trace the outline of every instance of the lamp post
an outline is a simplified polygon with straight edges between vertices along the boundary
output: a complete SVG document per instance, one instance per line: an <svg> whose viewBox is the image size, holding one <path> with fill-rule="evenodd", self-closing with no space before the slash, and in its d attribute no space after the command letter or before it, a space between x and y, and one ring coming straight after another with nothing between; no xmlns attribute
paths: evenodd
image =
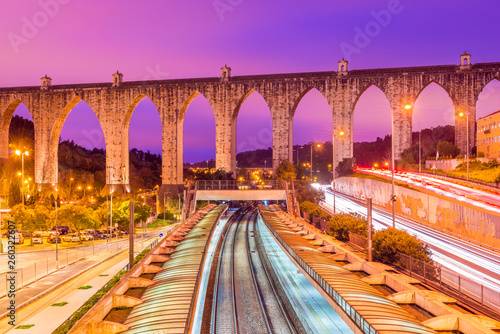
<svg viewBox="0 0 500 334"><path fill-rule="evenodd" d="M313 145L316 145L318 148L322 146L321 145L320 143L316 144L315 143L311 143L310 147L311 149L311 154L310 158L311 162L310 161L311 167L310 165L311 170L310 173L311 183L313 180L313 175L312 177L313 173Z"/></svg>
<svg viewBox="0 0 500 334"><path fill-rule="evenodd" d="M22 180L21 181L22 199L22 204L24 207L25 202L24 195L24 157L25 155L29 155L28 151L21 152L23 151L20 150L16 150L15 152L16 154L21 156L22 158L22 169L21 176Z"/></svg>
<svg viewBox="0 0 500 334"><path fill-rule="evenodd" d="M392 110L391 113L391 195L392 217L392 224L394 229L395 227L395 204L396 198L394 188L394 166L395 162L394 141L394 110Z"/></svg>
<svg viewBox="0 0 500 334"><path fill-rule="evenodd" d="M469 114L467 111L464 115L464 112L460 112L459 115L461 117L466 116L466 144L467 146L466 151L466 155L467 173L467 180L469 180Z"/></svg>
<svg viewBox="0 0 500 334"><path fill-rule="evenodd" d="M58 217L57 213L58 205L58 191L57 184L53 184L53 185L55 188L56 195L55 198L55 217L56 235L55 239L56 243L56 268L59 269L58 262L58 240L59 236L58 225Z"/></svg>
<svg viewBox="0 0 500 334"><path fill-rule="evenodd" d="M333 133L332 143L333 155L333 162L332 166L333 180L332 184L333 194L333 213L335 216L336 212L336 187L335 183L336 179L336 168L335 145L335 133ZM339 134L340 138L344 136L345 132L341 130L338 134Z"/></svg>

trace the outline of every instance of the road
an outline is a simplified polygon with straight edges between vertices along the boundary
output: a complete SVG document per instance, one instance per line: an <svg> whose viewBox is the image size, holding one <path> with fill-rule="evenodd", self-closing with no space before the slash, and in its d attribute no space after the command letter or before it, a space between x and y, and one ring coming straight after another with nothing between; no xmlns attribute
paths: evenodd
<svg viewBox="0 0 500 334"><path fill-rule="evenodd" d="M395 180L405 182L417 187L426 189L435 193L452 198L456 200L470 204L496 213L500 213L500 191L498 192L477 189L454 182L432 177L432 176L411 172L396 172L394 178ZM378 176L391 177L391 172L387 170L360 169L363 173L367 173Z"/></svg>
<svg viewBox="0 0 500 334"><path fill-rule="evenodd" d="M428 244L434 254L432 256L434 261L457 272L458 273L495 291L500 292L500 254L495 252L442 233L441 232L432 230L404 218L396 216L396 228L404 230ZM366 206L358 203L344 196L337 193L336 200L336 212L356 212L366 216ZM378 208L374 208L373 217L373 227L377 230L386 228L392 226L392 217L390 213ZM330 187L320 186L320 188L325 194L325 199L324 208L332 212L333 195Z"/></svg>
<svg viewBox="0 0 500 334"><path fill-rule="evenodd" d="M128 246L128 237L125 238L113 239L108 242L104 240L89 241L84 243L77 247L60 246L58 252L60 265L66 265L65 264L68 257L70 262L75 258L76 252L90 254L101 252L114 252L124 246ZM51 245L51 249L38 250L36 249L41 246L33 246L33 251L27 251L17 252L16 257L16 265L17 269L29 266L35 263L42 265L48 262L47 266L51 267L54 265L56 256L55 245ZM0 274L8 271L8 254L0 254ZM139 243L155 235L155 232L147 232L136 235L136 243Z"/></svg>

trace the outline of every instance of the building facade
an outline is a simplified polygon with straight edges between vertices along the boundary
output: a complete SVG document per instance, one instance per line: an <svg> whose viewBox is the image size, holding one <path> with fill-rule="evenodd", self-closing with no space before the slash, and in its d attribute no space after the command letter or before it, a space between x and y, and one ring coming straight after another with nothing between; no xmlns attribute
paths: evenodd
<svg viewBox="0 0 500 334"><path fill-rule="evenodd" d="M477 120L477 149L478 155L483 152L486 158L493 158L499 160L500 158L500 110Z"/></svg>

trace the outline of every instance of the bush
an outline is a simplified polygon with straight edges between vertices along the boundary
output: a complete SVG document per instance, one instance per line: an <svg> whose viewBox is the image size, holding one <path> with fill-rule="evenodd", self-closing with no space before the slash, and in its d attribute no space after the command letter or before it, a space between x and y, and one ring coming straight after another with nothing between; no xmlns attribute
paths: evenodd
<svg viewBox="0 0 500 334"><path fill-rule="evenodd" d="M388 228L388 229L377 231L373 234L373 257L374 261L390 264L394 264L398 263L398 256L397 252L400 252L414 258L428 263L432 263L430 256L431 253L428 246L414 236L405 231L392 228Z"/></svg>
<svg viewBox="0 0 500 334"><path fill-rule="evenodd" d="M366 237L367 235L367 219L358 214L354 213L352 214L337 214L330 218L328 222L329 229L328 234L334 237L339 240L344 241L349 241L349 231L358 235Z"/></svg>
<svg viewBox="0 0 500 334"><path fill-rule="evenodd" d="M157 219L169 220L173 220L174 218L174 214L170 212L163 212L159 214L158 213Z"/></svg>

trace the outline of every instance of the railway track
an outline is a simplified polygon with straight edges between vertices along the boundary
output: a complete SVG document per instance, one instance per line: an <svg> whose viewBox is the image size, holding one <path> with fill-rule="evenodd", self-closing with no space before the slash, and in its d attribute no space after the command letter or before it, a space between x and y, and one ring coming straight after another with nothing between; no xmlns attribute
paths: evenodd
<svg viewBox="0 0 500 334"><path fill-rule="evenodd" d="M257 217L257 209L252 206L243 209L235 213L228 223L229 226L224 238L218 263L218 267L214 289L212 311L211 333L296 333L290 321L271 281L267 275L267 271L256 249L255 240L255 224Z"/></svg>

